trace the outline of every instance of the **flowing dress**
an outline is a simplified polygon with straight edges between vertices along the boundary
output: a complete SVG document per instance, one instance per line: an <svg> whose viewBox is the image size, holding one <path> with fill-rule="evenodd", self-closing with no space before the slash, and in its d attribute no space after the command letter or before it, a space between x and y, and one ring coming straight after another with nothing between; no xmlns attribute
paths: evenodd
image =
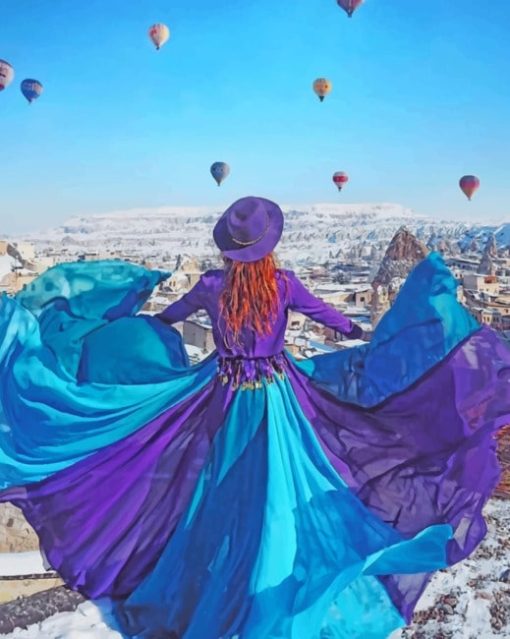
<svg viewBox="0 0 510 639"><path fill-rule="evenodd" d="M407 622L432 573L469 556L487 531L481 511L499 479L495 434L510 421L510 349L489 327L481 327L456 299L456 282L439 255L433 252L414 269L389 312L380 321L370 344L297 361L283 347L288 310L296 310L342 333L351 332L351 321L312 295L291 271L278 274L279 308L270 336L259 336L245 329L239 342L233 342L217 308L225 277L222 271L208 271L190 292L157 317L137 314L155 287L170 274L116 261L64 264L49 270L14 298L4 296L0 302L0 499L19 506L38 534L45 556L69 586L92 598L111 597L124 635L149 639L382 639ZM203 308L210 315L216 351L201 363L190 367L180 334L170 325Z"/></svg>

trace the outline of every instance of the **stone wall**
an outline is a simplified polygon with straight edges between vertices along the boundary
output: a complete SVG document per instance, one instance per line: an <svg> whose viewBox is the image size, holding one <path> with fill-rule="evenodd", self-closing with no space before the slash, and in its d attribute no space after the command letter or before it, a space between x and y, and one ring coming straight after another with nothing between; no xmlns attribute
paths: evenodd
<svg viewBox="0 0 510 639"><path fill-rule="evenodd" d="M33 551L39 548L38 538L32 528L27 522L19 509L10 504L0 504L0 553L5 552L11 553ZM0 575L0 604L18 599L20 597L27 597L36 593L60 586L62 582L59 578L27 579L12 580L7 578L3 579Z"/></svg>
<svg viewBox="0 0 510 639"><path fill-rule="evenodd" d="M10 504L0 504L0 552L20 552L36 550L39 548L38 538L32 528L27 522L19 509Z"/></svg>
<svg viewBox="0 0 510 639"><path fill-rule="evenodd" d="M32 579L9 580L0 578L0 621L2 604L31 596L37 593L44 592L63 585L62 579L56 578ZM0 625L1 628L1 620Z"/></svg>

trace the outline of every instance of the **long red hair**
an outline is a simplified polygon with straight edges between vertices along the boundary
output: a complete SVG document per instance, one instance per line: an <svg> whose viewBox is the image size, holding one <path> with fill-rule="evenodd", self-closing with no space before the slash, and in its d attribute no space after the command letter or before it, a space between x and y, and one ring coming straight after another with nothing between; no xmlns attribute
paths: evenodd
<svg viewBox="0 0 510 639"><path fill-rule="evenodd" d="M235 343L239 344L241 331L246 328L254 330L258 335L268 335L271 331L272 325L278 311L280 302L277 275L278 267L273 252L258 261L246 263L235 261L225 258L225 268L226 272L225 285L220 298L220 312L226 323Z"/></svg>

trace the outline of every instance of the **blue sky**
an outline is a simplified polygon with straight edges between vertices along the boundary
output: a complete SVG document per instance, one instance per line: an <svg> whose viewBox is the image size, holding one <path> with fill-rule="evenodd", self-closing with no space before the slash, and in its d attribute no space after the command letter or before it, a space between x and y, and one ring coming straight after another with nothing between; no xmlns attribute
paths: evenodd
<svg viewBox="0 0 510 639"><path fill-rule="evenodd" d="M185 205L225 205L246 194L264 195L279 202L396 201L429 215L480 220L491 218L510 219L510 85L508 79L510 4L507 0L446 0L367 0L350 21L332 0L215 0L2 0L0 11L0 57L14 65L17 76L9 89L0 94L1 164L0 232L16 232L56 224L73 215L144 206ZM157 20L169 24L172 38L160 52L154 51L145 31ZM33 76L44 84L45 92L38 102L29 107L19 92L20 81ZM479 175L483 186L470 204L458 190L458 178L467 172ZM209 175L209 165L216 160L228 161L233 171L220 189ZM321 104L311 90L312 81L321 75L333 80L333 93ZM340 196L330 179L335 170L347 170L352 180Z"/></svg>

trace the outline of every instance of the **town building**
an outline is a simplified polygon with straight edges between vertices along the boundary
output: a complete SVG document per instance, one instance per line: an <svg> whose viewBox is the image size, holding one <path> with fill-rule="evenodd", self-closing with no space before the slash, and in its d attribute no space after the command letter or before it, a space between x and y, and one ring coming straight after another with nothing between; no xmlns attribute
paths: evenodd
<svg viewBox="0 0 510 639"><path fill-rule="evenodd" d="M203 316L195 319L189 319L183 322L183 339L186 344L197 347L206 353L212 352L215 348L212 331L212 324L207 316Z"/></svg>
<svg viewBox="0 0 510 639"><path fill-rule="evenodd" d="M499 293L500 287L497 276L493 275L485 275L471 272L469 273L464 273L462 277L462 283L464 288L468 290L486 293L496 295Z"/></svg>

